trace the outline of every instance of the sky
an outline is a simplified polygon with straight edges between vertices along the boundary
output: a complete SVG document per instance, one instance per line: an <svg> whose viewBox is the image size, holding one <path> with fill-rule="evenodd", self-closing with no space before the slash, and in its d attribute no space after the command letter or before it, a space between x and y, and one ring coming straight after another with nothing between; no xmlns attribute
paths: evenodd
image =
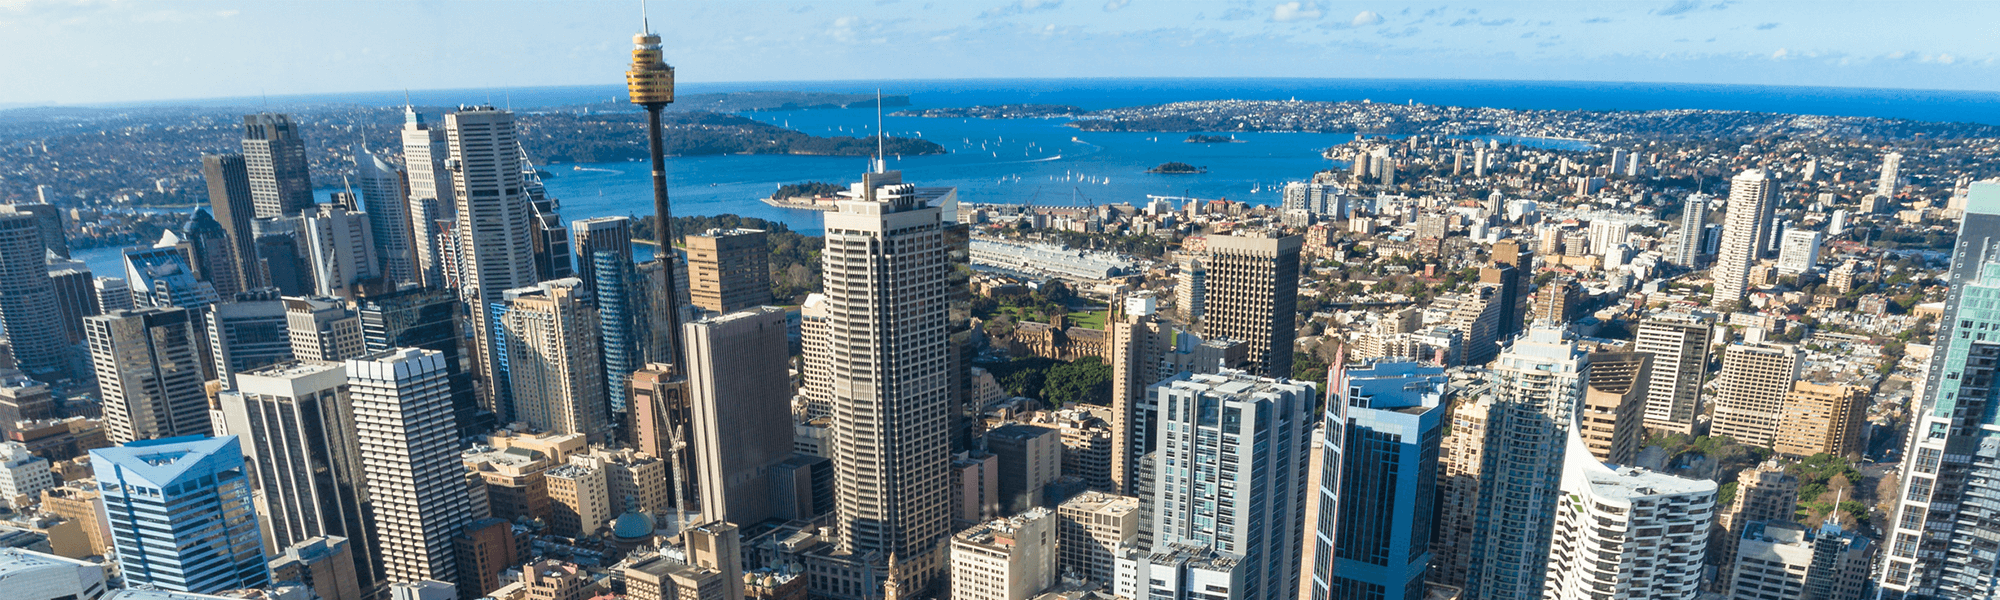
<svg viewBox="0 0 2000 600"><path fill-rule="evenodd" d="M1678 82L2000 91L2000 39L1989 26L2000 21L2000 2L1637 0L1430 3L1308 0L653 0L647 10L681 82L1134 77L1300 77ZM621 83L633 35L640 27L639 1L345 0L334 1L0 0L0 107L416 89L496 88Z"/></svg>

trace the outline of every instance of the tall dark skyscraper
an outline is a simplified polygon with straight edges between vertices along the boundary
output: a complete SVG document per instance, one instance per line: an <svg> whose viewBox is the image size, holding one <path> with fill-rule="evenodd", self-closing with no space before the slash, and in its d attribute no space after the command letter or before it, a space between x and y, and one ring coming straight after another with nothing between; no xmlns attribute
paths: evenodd
<svg viewBox="0 0 2000 600"><path fill-rule="evenodd" d="M1303 239L1298 236L1275 238L1214 236L1209 238L1209 256L1207 260L1206 307L1201 322L1202 334L1206 339L1226 338L1245 341L1249 349L1250 371L1272 377L1289 377L1292 372L1293 347L1296 334L1296 303Z"/></svg>
<svg viewBox="0 0 2000 600"><path fill-rule="evenodd" d="M179 246L200 280L209 282L219 296L229 298L246 289L240 279L239 261L235 252L234 243L225 229L204 209L197 208L184 225L181 231Z"/></svg>
<svg viewBox="0 0 2000 600"><path fill-rule="evenodd" d="M13 204L15 212L26 213L34 216L37 222L37 227L46 250L61 258L71 258L65 234L61 209L51 204Z"/></svg>
<svg viewBox="0 0 2000 600"><path fill-rule="evenodd" d="M454 418L463 435L472 435L492 427L493 414L481 414L472 373L466 366L467 354L463 349L461 327L461 304L454 291L431 288L418 288L382 295L366 296L359 301L359 314L367 352L382 352L398 348L413 348L436 351L441 355Z"/></svg>
<svg viewBox="0 0 2000 600"><path fill-rule="evenodd" d="M239 154L210 155L205 153L202 157L202 172L207 184L210 208L215 218L232 241L237 260L238 278L246 290L264 286L262 271L258 266L256 243L252 222L256 217L245 158Z"/></svg>
<svg viewBox="0 0 2000 600"><path fill-rule="evenodd" d="M11 341L15 356L21 368L39 379L50 381L67 375L67 337L64 331L53 282L48 275L47 252L37 217L31 213L14 211L12 206L0 207L0 292L0 324Z"/></svg>
<svg viewBox="0 0 2000 600"><path fill-rule="evenodd" d="M243 155L255 218L263 219L295 215L312 207L314 202L304 143L299 131L288 115L272 113L259 113L244 116Z"/></svg>

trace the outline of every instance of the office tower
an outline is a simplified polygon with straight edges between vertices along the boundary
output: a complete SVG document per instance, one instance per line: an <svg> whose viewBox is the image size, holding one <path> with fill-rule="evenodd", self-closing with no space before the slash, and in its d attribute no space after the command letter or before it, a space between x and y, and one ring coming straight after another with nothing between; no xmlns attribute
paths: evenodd
<svg viewBox="0 0 2000 600"><path fill-rule="evenodd" d="M257 254L252 223L256 216L245 158L240 154L203 154L202 159L202 172L208 188L209 209L230 239L236 259L237 278L245 290L264 286L256 260Z"/></svg>
<svg viewBox="0 0 2000 600"><path fill-rule="evenodd" d="M204 314L213 366L223 389L234 389L235 374L295 359L285 303L278 300L257 300L243 299L236 302L216 305Z"/></svg>
<svg viewBox="0 0 2000 600"><path fill-rule="evenodd" d="M713 312L729 312L767 304L772 301L768 251L765 231L750 229L715 229L699 234L686 236L691 300L697 306Z"/></svg>
<svg viewBox="0 0 2000 600"><path fill-rule="evenodd" d="M651 296L627 254L620 254L614 251L597 251L580 257L593 267L589 270L599 313L599 328L605 374L606 389L610 391L610 408L616 422L625 423L630 413L624 390L628 389L630 374L642 368L647 357L648 343L654 324L649 310Z"/></svg>
<svg viewBox="0 0 2000 600"><path fill-rule="evenodd" d="M790 520L813 520L835 512L833 463L824 457L800 454L794 456L773 466L770 476L774 483L772 494L773 514L776 518ZM956 460L954 466L954 478L958 475ZM954 480L952 490L961 489ZM954 504L958 492L954 491Z"/></svg>
<svg viewBox="0 0 2000 600"><path fill-rule="evenodd" d="M1769 446L1774 440L1786 394L1791 390L1800 370L1799 353L1796 347L1784 344L1753 344L1735 343L1726 347L1723 354L1722 367L1716 381L1718 389L1710 435L1729 436L1739 443L1754 446Z"/></svg>
<svg viewBox="0 0 2000 600"><path fill-rule="evenodd" d="M1876 195L1881 198L1892 199L1897 195L1899 184L1899 168L1903 155L1897 152L1891 152L1884 154L1876 189Z"/></svg>
<svg viewBox="0 0 2000 600"><path fill-rule="evenodd" d="M1305 540L1304 507L1309 490L1305 489L1310 410L1316 398L1313 385L1225 370L1215 375L1178 375L1148 389L1163 407L1156 461L1159 472L1153 493L1155 549L1180 543L1205 545L1219 552L1244 555L1241 562L1248 575L1230 597L1251 600L1289 600L1299 596L1301 543ZM1235 482L1215 490L1213 482ZM1224 412L1236 418L1216 420Z"/></svg>
<svg viewBox="0 0 2000 600"><path fill-rule="evenodd" d="M1823 233L1816 231L1789 229L1784 232L1781 240L1780 255L1777 265L1779 273L1783 275L1798 275L1813 270L1818 260L1820 247L1823 242Z"/></svg>
<svg viewBox="0 0 2000 600"><path fill-rule="evenodd" d="M831 384L833 459L839 470L839 549L859 554L869 552L900 556L904 572L895 585L912 590L926 589L945 567L940 544L948 535L949 515L943 493L949 459L948 423L953 388L947 376L946 254L941 211L916 194L915 186L902 181L899 171L865 173L836 211L825 213L824 288L828 306L827 337L833 342Z"/></svg>
<svg viewBox="0 0 2000 600"><path fill-rule="evenodd" d="M294 216L313 207L314 201L302 135L287 114L261 113L244 116L243 158L255 217L261 219Z"/></svg>
<svg viewBox="0 0 2000 600"><path fill-rule="evenodd" d="M1693 433L1696 415L1700 413L1699 398L1709 358L1711 327L1690 317L1663 316L1642 321L1635 330L1634 352L1650 354L1652 358L1646 393L1645 422L1648 428L1684 434Z"/></svg>
<svg viewBox="0 0 2000 600"><path fill-rule="evenodd" d="M1111 423L1113 431L1111 466L1112 490L1129 495L1150 496L1152 491L1137 486L1136 476L1141 458L1157 449L1159 407L1145 389L1180 372L1208 374L1222 368L1238 368L1247 358L1247 346L1240 341L1223 340L1205 342L1199 337L1155 316L1133 315L1108 325L1113 369Z"/></svg>
<svg viewBox="0 0 2000 600"><path fill-rule="evenodd" d="M121 572L128 586L147 584L161 590L200 593L261 587L271 583L259 527L252 503L252 492L237 436L212 437L186 436L152 440L129 441L118 447L94 449L89 454L101 490Z"/></svg>
<svg viewBox="0 0 2000 600"><path fill-rule="evenodd" d="M114 277L96 277L93 281L93 286L99 311L98 314L106 314L118 310L127 310L136 308L133 296L126 279Z"/></svg>
<svg viewBox="0 0 2000 600"><path fill-rule="evenodd" d="M344 301L332 298L315 298L287 297L282 300L292 353L297 360L337 362L360 356L367 352L360 318Z"/></svg>
<svg viewBox="0 0 2000 600"><path fill-rule="evenodd" d="M680 366L649 362L643 369L633 373L630 381L632 429L629 436L633 445L641 451L666 461L676 507L690 507L692 502L697 502L691 470L695 466L690 442L692 414L690 381L678 371Z"/></svg>
<svg viewBox="0 0 2000 600"><path fill-rule="evenodd" d="M16 204L6 205L11 212L31 215L36 223L35 228L41 239L41 244L45 252L65 260L71 257L63 224L62 209L50 203L44 202L35 204Z"/></svg>
<svg viewBox="0 0 2000 600"><path fill-rule="evenodd" d="M1117 551L1120 546L1136 539L1140 525L1138 517L1139 498L1089 490L1064 502L1057 509L1057 532L1059 553L1056 572L1081 577L1087 581L1107 585L1115 581Z"/></svg>
<svg viewBox="0 0 2000 600"><path fill-rule="evenodd" d="M557 535L575 538L598 535L615 514L604 469L572 462L551 468L544 473L551 510L549 521L551 531Z"/></svg>
<svg viewBox="0 0 2000 600"><path fill-rule="evenodd" d="M68 345L54 287L46 265L47 250L35 216L24 212L15 212L9 206L0 208L0 291L0 326L11 341L15 358L21 369L49 381L68 376Z"/></svg>
<svg viewBox="0 0 2000 600"><path fill-rule="evenodd" d="M976 448L954 455L950 473L950 493L948 499L956 528L969 527L976 523L1000 516L998 489L998 457Z"/></svg>
<svg viewBox="0 0 2000 600"><path fill-rule="evenodd" d="M570 248L570 235L567 227L562 224L557 209L557 200L546 196L537 176L533 173L523 151L523 167L531 170L523 173L525 188L529 192L531 212L530 225L530 240L535 263L535 272L538 280L543 281L574 277L574 258Z"/></svg>
<svg viewBox="0 0 2000 600"><path fill-rule="evenodd" d="M373 243L373 253L379 262L377 271L391 283L421 283L420 264L417 257L418 231L413 228L410 210L411 205L406 173L401 168L388 163L358 144L353 150L359 190Z"/></svg>
<svg viewBox="0 0 2000 600"><path fill-rule="evenodd" d="M458 460L457 428L453 422L444 355L433 351L404 348L370 354L346 362L360 454L376 526L375 530L385 581L398 582L429 580L452 581L458 576L457 566L450 539L473 519L471 499Z"/></svg>
<svg viewBox="0 0 2000 600"><path fill-rule="evenodd" d="M549 432L586 434L593 443L606 440L608 402L604 383L596 308L591 307L579 280L569 278L506 291L506 303L497 317L499 329L495 338L504 374L499 380L507 382L511 408L508 421L520 421Z"/></svg>
<svg viewBox="0 0 2000 600"><path fill-rule="evenodd" d="M1243 598L1244 589L1255 574L1244 556L1216 551L1200 544L1176 543L1149 550L1128 547L1119 559L1118 576L1113 588L1117 597L1159 600L1210 600L1218 598Z"/></svg>
<svg viewBox="0 0 2000 600"><path fill-rule="evenodd" d="M1625 222L1608 220L1598 220L1590 222L1588 229L1590 241L1590 254L1601 256L1607 255L1616 246L1626 243L1629 233L1629 224Z"/></svg>
<svg viewBox="0 0 2000 600"><path fill-rule="evenodd" d="M1548 548L1573 412L1582 395L1586 355L1563 327L1538 322L1496 359L1488 376L1493 403L1486 421L1477 505L1470 539L1459 541L1470 545L1464 590L1468 599L1528 598L1543 588Z"/></svg>
<svg viewBox="0 0 2000 600"><path fill-rule="evenodd" d="M1643 436L1646 386L1650 379L1651 355L1637 352L1600 352L1589 355L1583 396L1577 421L1580 436L1596 461L1613 465L1630 466L1637 457Z"/></svg>
<svg viewBox="0 0 2000 600"><path fill-rule="evenodd" d="M736 525L725 522L711 522L689 528L674 545L676 552L661 554L635 561L624 571L628 597L632 600L739 600L746 597L741 557L740 531Z"/></svg>
<svg viewBox="0 0 2000 600"><path fill-rule="evenodd" d="M771 517L769 469L792 456L792 429L785 311L774 308L756 308L693 322L684 327L688 354L687 376L691 389L691 434L702 521L757 523Z"/></svg>
<svg viewBox="0 0 2000 600"><path fill-rule="evenodd" d="M1732 580L1728 584L1726 595L1727 600L1861 600L1869 596L1869 573L1877 547L1871 540L1855 532L1843 531L1836 522L1830 520L1815 530L1786 520L1749 523L1739 540Z"/></svg>
<svg viewBox="0 0 2000 600"><path fill-rule="evenodd" d="M1038 507L1007 518L985 522L954 534L950 541L951 569L951 598L963 600L1029 600L1058 581L1056 518L1048 509Z"/></svg>
<svg viewBox="0 0 2000 600"><path fill-rule="evenodd" d="M831 418L832 414L832 347L828 338L829 326L828 300L824 294L814 293L807 296L800 308L801 368L799 394L802 404L805 419Z"/></svg>
<svg viewBox="0 0 2000 600"><path fill-rule="evenodd" d="M161 307L172 306L196 310L220 302L220 297L211 283L199 279L183 253L170 241L174 236L170 232L163 237L162 243L150 248L131 248L123 253L128 284L131 288L133 305L144 307Z"/></svg>
<svg viewBox="0 0 2000 600"><path fill-rule="evenodd" d="M1198 331L1206 310L1207 271L1201 260L1191 257L1180 265L1176 281L1175 294L1176 306L1186 323Z"/></svg>
<svg viewBox="0 0 2000 600"><path fill-rule="evenodd" d="M174 246L180 251L198 279L209 283L220 297L229 298L248 288L243 287L240 277L239 261L235 253L234 243L219 222L211 216L206 209L197 208L183 226Z"/></svg>
<svg viewBox="0 0 2000 600"><path fill-rule="evenodd" d="M1102 406L1059 410L1048 413L1048 419L1036 419L1041 423L1047 423L1059 430L1063 448L1061 454L1061 474L1079 479L1091 490L1114 490L1111 478L1111 466L1113 431L1106 419L1111 415Z"/></svg>
<svg viewBox="0 0 2000 600"><path fill-rule="evenodd" d="M458 205L455 212L457 219L459 285L467 298L478 344L480 374L483 379L488 407L506 422L513 420L501 364L503 351L495 347L499 315L494 307L504 302L505 291L537 284L530 230L533 211L522 188L520 157L516 144L512 113L485 106L467 108L444 116L449 153L448 165L456 165L451 179Z"/></svg>
<svg viewBox="0 0 2000 600"><path fill-rule="evenodd" d="M1673 253L1669 258L1672 263L1689 268L1698 267L1703 253L1703 235L1709 212L1709 197L1702 194L1690 194L1684 203L1677 236L1677 244Z"/></svg>
<svg viewBox="0 0 2000 600"><path fill-rule="evenodd" d="M235 390L219 395L226 431L250 443L243 455L262 495L274 547L282 549L329 536L345 539L356 546L349 557L353 574L362 589L373 588L380 574L372 559L378 552L355 426L356 415L343 364L313 361L284 363L237 374Z"/></svg>
<svg viewBox="0 0 2000 600"><path fill-rule="evenodd" d="M326 204L309 213L300 221L316 295L341 297L351 299L357 296L357 285L382 276L369 215L350 211L336 204Z"/></svg>
<svg viewBox="0 0 2000 600"><path fill-rule="evenodd" d="M1718 488L1713 481L1680 478L1635 467L1612 468L1594 458L1577 431L1570 431L1560 491L1569 498L1556 504L1552 544L1548 549L1546 587L1540 597L1550 600L1595 600L1626 589L1631 597L1691 599L1697 597Z"/></svg>
<svg viewBox="0 0 2000 600"><path fill-rule="evenodd" d="M53 288L64 338L72 346L83 342L82 318L101 313L94 287L94 274L86 268L72 265L60 267L50 263L48 273Z"/></svg>
<svg viewBox="0 0 2000 600"><path fill-rule="evenodd" d="M43 491L56 487L56 477L50 469L50 462L29 452L26 446L18 442L0 442L0 503L17 512L26 511L40 500Z"/></svg>
<svg viewBox="0 0 2000 600"><path fill-rule="evenodd" d="M1736 494L1729 505L1721 510L1716 519L1717 532L1712 537L1707 561L1718 567L1718 577L1713 581L1717 590L1727 586L1732 579L1731 573L1740 540L1743 536L1749 523L1764 521L1787 521L1793 518L1798 507L1800 482L1796 477L1786 473L1782 465L1775 461L1770 461L1738 473Z"/></svg>
<svg viewBox="0 0 2000 600"><path fill-rule="evenodd" d="M1846 385L1825 385L1799 380L1785 399L1772 447L1777 453L1789 456L1808 457L1820 453L1843 456L1861 453L1864 449L1867 402L1869 394L1866 388Z"/></svg>
<svg viewBox="0 0 2000 600"><path fill-rule="evenodd" d="M1711 303L1726 310L1743 300L1747 292L1748 273L1752 263L1763 254L1765 235L1770 226L1769 215L1773 207L1773 182L1760 170L1750 170L1733 177L1723 226L1722 241L1711 275L1714 289Z"/></svg>
<svg viewBox="0 0 2000 600"><path fill-rule="evenodd" d="M1296 236L1280 238L1217 236L1209 238L1207 300L1202 320L1202 334L1207 337L1242 340L1248 344L1249 371L1272 377L1291 376L1293 342L1296 332L1296 298L1302 239Z"/></svg>
<svg viewBox="0 0 2000 600"><path fill-rule="evenodd" d="M212 430L203 384L204 376L196 338L197 326L190 311L174 307L118 311L85 319L85 327L102 401L107 433L114 444L147 439L209 434Z"/></svg>
<svg viewBox="0 0 2000 600"><path fill-rule="evenodd" d="M576 276L594 294L598 294L596 269L593 258L598 251L612 252L614 258L623 259L627 264L632 261L631 218L614 216L573 221L569 227L574 239L572 246L577 261Z"/></svg>
<svg viewBox="0 0 2000 600"><path fill-rule="evenodd" d="M1032 425L1009 424L989 430L985 436L986 449L997 457L1000 510L1004 514L1015 514L1043 504L1045 488L1061 475L1062 446L1059 431Z"/></svg>
<svg viewBox="0 0 2000 600"><path fill-rule="evenodd" d="M464 367L463 336L461 332L461 303L453 290L426 288L405 290L383 295L370 295L361 299L358 309L366 352L379 352L395 348L413 348L436 351L442 355L456 423L462 435L470 435L491 428L492 415L481 415L472 373Z"/></svg>
<svg viewBox="0 0 2000 600"><path fill-rule="evenodd" d="M9 596L15 600L99 600L109 591L103 565L19 548L0 549L0 573L4 573L11 589Z"/></svg>
<svg viewBox="0 0 2000 600"><path fill-rule="evenodd" d="M1578 286L1574 280L1558 279L1549 282L1534 292L1532 299L1532 308L1531 317L1532 321L1545 322L1556 325L1564 325L1573 320L1575 310L1579 303Z"/></svg>
<svg viewBox="0 0 2000 600"><path fill-rule="evenodd" d="M363 586L355 569L354 549L349 540L339 537L316 537L278 550L277 556L270 561L273 580L285 584L294 584L306 588L322 600L361 599Z"/></svg>
<svg viewBox="0 0 2000 600"><path fill-rule="evenodd" d="M1498 309L1498 320L1494 340L1498 343L1518 335L1525 323L1525 295L1527 282L1520 269L1500 262L1496 255L1494 265L1480 268L1480 284L1493 289L1492 301Z"/></svg>
<svg viewBox="0 0 2000 600"><path fill-rule="evenodd" d="M310 247L304 239L302 217L253 221L257 261L255 267L260 270L262 279L268 287L277 288L284 295L309 295L315 293L314 269L310 259Z"/></svg>
<svg viewBox="0 0 2000 600"><path fill-rule="evenodd" d="M406 106L405 121L400 133L407 176L408 207L406 211L415 239L414 248L424 286L443 287L444 260L439 238L430 235L435 223L451 220L456 204L451 170L447 168L448 146L444 131L430 126L411 106Z"/></svg>
<svg viewBox="0 0 2000 600"><path fill-rule="evenodd" d="M1440 299L1437 306L1447 312L1446 326L1462 335L1462 350L1456 359L1446 362L1449 366L1487 364L1496 355L1503 340L1499 333L1503 316L1507 312L1501 286L1480 284L1467 294Z"/></svg>
<svg viewBox="0 0 2000 600"><path fill-rule="evenodd" d="M1325 436L1341 435L1340 439L1321 439L1322 455L1316 475L1321 489L1308 491L1320 497L1318 511L1306 511L1315 522L1310 542L1315 543L1307 599L1367 598L1423 600L1435 515L1436 492L1446 379L1443 367L1384 362L1363 368L1350 368L1338 376L1341 387L1330 401L1345 404L1328 407L1326 418L1330 424L1344 413L1345 427L1323 427Z"/></svg>
<svg viewBox="0 0 2000 600"><path fill-rule="evenodd" d="M19 421L30 421L54 418L58 416L56 403L47 385L24 376L17 375L0 381L0 440L13 439L13 433L20 430L18 425Z"/></svg>
<svg viewBox="0 0 2000 600"><path fill-rule="evenodd" d="M499 574L521 562L522 558L517 551L512 523L504 519L489 517L469 523L454 540L460 577L456 587L468 595L488 594L500 587Z"/></svg>

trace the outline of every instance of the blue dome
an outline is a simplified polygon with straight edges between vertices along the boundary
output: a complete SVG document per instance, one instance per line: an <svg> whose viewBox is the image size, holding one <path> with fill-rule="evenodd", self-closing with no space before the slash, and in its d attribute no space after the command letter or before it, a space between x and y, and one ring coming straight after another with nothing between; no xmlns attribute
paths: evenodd
<svg viewBox="0 0 2000 600"><path fill-rule="evenodd" d="M654 523L652 517L637 511L628 511L614 520L612 531L614 537L620 539L641 539L652 535L654 531Z"/></svg>

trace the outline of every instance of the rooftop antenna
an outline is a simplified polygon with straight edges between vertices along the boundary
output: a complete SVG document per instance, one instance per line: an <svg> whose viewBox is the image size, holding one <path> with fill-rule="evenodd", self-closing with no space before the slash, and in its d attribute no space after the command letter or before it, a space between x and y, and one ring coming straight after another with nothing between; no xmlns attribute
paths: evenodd
<svg viewBox="0 0 2000 600"><path fill-rule="evenodd" d="M880 87L877 91L877 107L878 126L877 130L878 144L878 151L876 159L877 164L876 173L882 173L886 172L886 160L883 125L882 98Z"/></svg>
<svg viewBox="0 0 2000 600"><path fill-rule="evenodd" d="M406 103L406 110L413 110L413 102L408 88L405 89Z"/></svg>
<svg viewBox="0 0 2000 600"><path fill-rule="evenodd" d="M642 10L642 33L650 33L649 16L646 0L641 0Z"/></svg>

